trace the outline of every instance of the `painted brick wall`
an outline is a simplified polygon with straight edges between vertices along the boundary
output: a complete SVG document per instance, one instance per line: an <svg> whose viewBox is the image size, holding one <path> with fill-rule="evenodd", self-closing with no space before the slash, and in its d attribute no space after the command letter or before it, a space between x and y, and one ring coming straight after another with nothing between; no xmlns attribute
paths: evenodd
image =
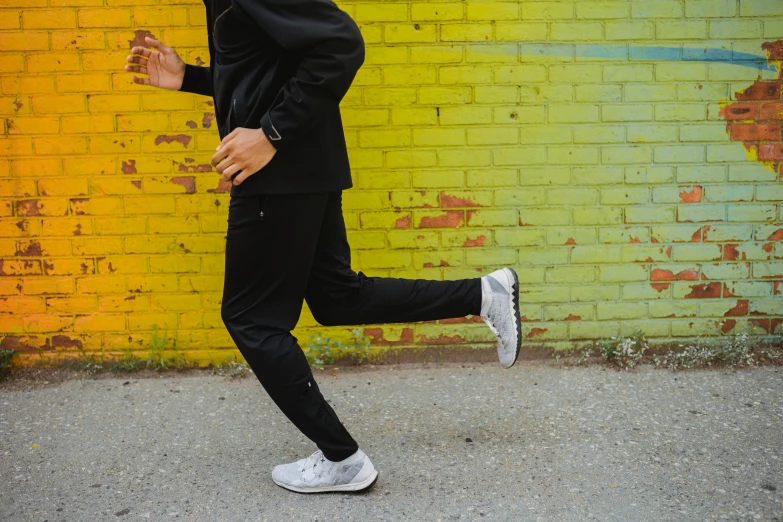
<svg viewBox="0 0 783 522"><path fill-rule="evenodd" d="M356 268L370 275L431 278L473 277L505 264L519 269L527 346L558 346L625 333L639 327L657 340L750 331L765 336L783 330L782 115L780 64L783 53L783 3L778 0L729 0L436 2L362 1L340 3L360 24L367 44L367 61L342 105L356 186L343 199ZM0 56L2 133L0 150L0 331L3 345L29 354L147 347L154 326L167 329L187 356L204 361L220 359L234 348L219 318L227 195L208 162L218 142L210 98L138 87L122 69L130 48L148 32L177 49L189 63L208 62L203 6L196 0L0 0ZM366 327L377 347L488 343L492 336L483 325L468 321ZM297 334L303 341L318 327L306 310ZM328 334L346 338L349 329L331 329Z"/></svg>

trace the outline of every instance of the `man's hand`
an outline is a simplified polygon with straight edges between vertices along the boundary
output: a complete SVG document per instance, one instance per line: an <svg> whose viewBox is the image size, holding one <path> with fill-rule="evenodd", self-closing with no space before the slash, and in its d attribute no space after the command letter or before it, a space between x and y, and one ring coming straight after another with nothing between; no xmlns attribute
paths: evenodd
<svg viewBox="0 0 783 522"><path fill-rule="evenodd" d="M224 137L212 158L211 163L221 175L223 181L231 181L233 175L237 175L233 180L233 185L239 185L248 177L264 167L270 162L277 151L268 139L261 129L254 129L239 127Z"/></svg>
<svg viewBox="0 0 783 522"><path fill-rule="evenodd" d="M170 90L177 90L181 88L185 72L185 63L174 50L152 37L146 36L145 40L148 45L160 51L156 52L141 46L133 46L130 54L125 60L133 65L125 65L125 71L146 74L147 78L133 76L132 81L137 84L149 85Z"/></svg>

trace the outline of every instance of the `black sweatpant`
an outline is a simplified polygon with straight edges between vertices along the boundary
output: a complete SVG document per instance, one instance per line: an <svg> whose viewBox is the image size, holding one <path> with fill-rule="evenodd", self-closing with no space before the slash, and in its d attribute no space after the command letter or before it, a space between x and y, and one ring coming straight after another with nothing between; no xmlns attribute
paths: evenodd
<svg viewBox="0 0 783 522"><path fill-rule="evenodd" d="M326 326L410 322L480 315L481 287L479 278L451 281L410 280L395 278L368 277L350 269L350 252L342 212L342 192L326 193L232 197L229 205L224 288L221 315L229 333L256 376L272 399L293 424L333 461L343 460L355 452L358 446L320 392L304 355L291 331L296 326L304 299L318 323Z"/></svg>

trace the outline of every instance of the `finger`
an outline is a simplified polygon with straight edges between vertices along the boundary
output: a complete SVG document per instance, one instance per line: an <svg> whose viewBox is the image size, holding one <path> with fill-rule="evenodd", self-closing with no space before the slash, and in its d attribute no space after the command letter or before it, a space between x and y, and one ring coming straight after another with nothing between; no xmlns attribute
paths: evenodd
<svg viewBox="0 0 783 522"><path fill-rule="evenodd" d="M131 63L142 64L146 64L148 60L149 59L140 55L129 55L126 59L127 62Z"/></svg>
<svg viewBox="0 0 783 522"><path fill-rule="evenodd" d="M219 163L216 167L217 171L222 174L232 166L236 164L237 160L235 158L229 157ZM237 170L239 169L234 169Z"/></svg>
<svg viewBox="0 0 783 522"><path fill-rule="evenodd" d="M233 179L233 185L240 185L245 179L251 175L252 174L248 171L244 170L242 172Z"/></svg>
<svg viewBox="0 0 783 522"><path fill-rule="evenodd" d="M221 178L225 181L230 181L234 175L236 175L241 169L238 164L235 163L228 166L222 171Z"/></svg>
<svg viewBox="0 0 783 522"><path fill-rule="evenodd" d="M148 78L132 76L132 81L137 84L148 85L150 85L150 82Z"/></svg>
<svg viewBox="0 0 783 522"><path fill-rule="evenodd" d="M136 72L144 74L148 74L146 66L129 66L125 65L125 71L130 72Z"/></svg>
<svg viewBox="0 0 783 522"><path fill-rule="evenodd" d="M146 36L145 39L150 46L157 49L161 52L166 52L171 49L160 41L150 36Z"/></svg>
<svg viewBox="0 0 783 522"><path fill-rule="evenodd" d="M131 51L133 55L140 55L146 57L148 57L154 52L144 47L139 46L135 46L133 47L132 47Z"/></svg>
<svg viewBox="0 0 783 522"><path fill-rule="evenodd" d="M216 150L219 150L225 147L225 145L235 137L238 133L239 128L235 128L235 129L231 131L228 135L226 135L218 146Z"/></svg>
<svg viewBox="0 0 783 522"><path fill-rule="evenodd" d="M228 157L230 151L226 148L222 148L212 156L211 161L212 165L217 167L219 163L223 160Z"/></svg>

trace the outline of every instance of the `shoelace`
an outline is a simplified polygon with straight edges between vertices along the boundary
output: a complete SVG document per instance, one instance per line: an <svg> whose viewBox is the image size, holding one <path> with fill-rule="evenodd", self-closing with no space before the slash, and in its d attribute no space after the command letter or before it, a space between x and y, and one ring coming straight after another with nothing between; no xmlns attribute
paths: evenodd
<svg viewBox="0 0 783 522"><path fill-rule="evenodd" d="M317 451L308 457L305 462L301 471L303 472L309 468L312 468L314 476L319 478L320 474L316 472L316 467L325 461L325 458L321 450L317 450ZM323 472L323 469L320 471Z"/></svg>

